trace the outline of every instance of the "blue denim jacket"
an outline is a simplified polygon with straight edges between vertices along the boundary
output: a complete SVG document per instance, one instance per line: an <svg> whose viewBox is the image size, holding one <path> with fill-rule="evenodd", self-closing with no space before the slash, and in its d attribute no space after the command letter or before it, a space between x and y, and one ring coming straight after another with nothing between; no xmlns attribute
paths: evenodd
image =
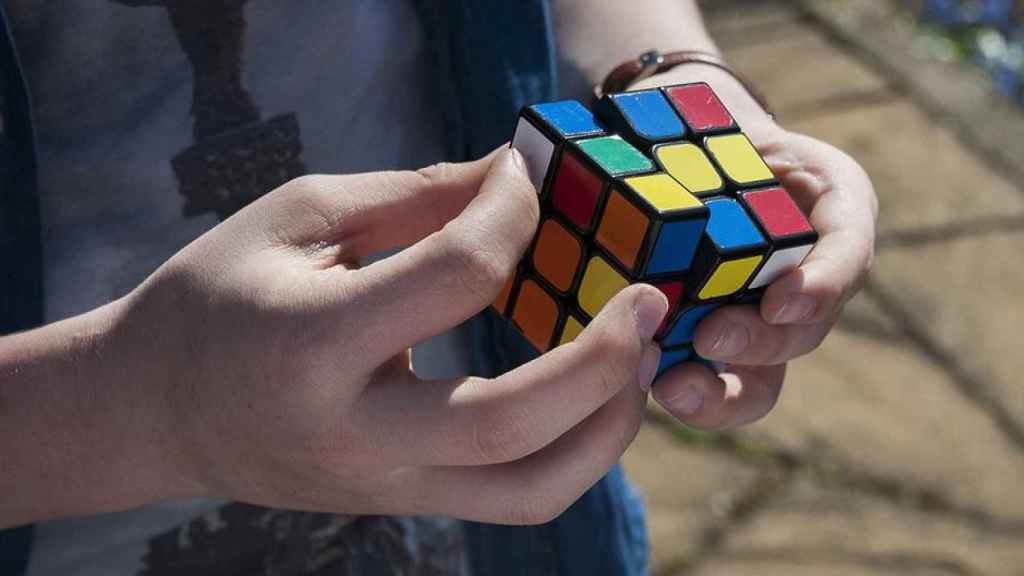
<svg viewBox="0 0 1024 576"><path fill-rule="evenodd" d="M547 0L504 2L496 0L418 0L416 5L435 53L440 78L451 78L441 88L448 106L444 109L450 157L456 160L480 156L507 139L514 115L523 104L556 98L554 43ZM559 518L541 526L513 527L466 523L465 532L473 574L493 576L517 574L547 575L647 574L647 546L643 505L618 466ZM30 101L18 64L16 51L0 2L0 113L5 119L0 137L0 263L0 334L37 326L42 322L42 291L38 209L35 191L35 164ZM487 376L499 374L529 359L531 354L521 339L500 320L485 314L473 319L460 328L462 338L474 352L473 372ZM22 573L31 547L31 526L0 532L0 576Z"/></svg>

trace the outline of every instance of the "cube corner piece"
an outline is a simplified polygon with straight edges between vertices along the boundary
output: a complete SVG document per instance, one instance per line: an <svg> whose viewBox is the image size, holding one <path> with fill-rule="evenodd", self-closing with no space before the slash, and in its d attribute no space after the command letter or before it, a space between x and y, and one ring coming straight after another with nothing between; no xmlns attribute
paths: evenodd
<svg viewBox="0 0 1024 576"><path fill-rule="evenodd" d="M733 116L708 84L703 82L661 87L662 91L685 123L692 137L697 138L712 135L739 131L739 127Z"/></svg>
<svg viewBox="0 0 1024 576"><path fill-rule="evenodd" d="M526 162L531 179L539 194L544 194L552 164L566 142L573 139L603 135L605 131L587 108L577 101L567 100L563 101L529 105L521 109L510 145L520 151Z"/></svg>
<svg viewBox="0 0 1024 576"><path fill-rule="evenodd" d="M819 237L812 225L788 192L781 185L739 192L738 198L761 230L769 245L764 261L747 288L753 290L763 288L787 273L799 267L812 250Z"/></svg>

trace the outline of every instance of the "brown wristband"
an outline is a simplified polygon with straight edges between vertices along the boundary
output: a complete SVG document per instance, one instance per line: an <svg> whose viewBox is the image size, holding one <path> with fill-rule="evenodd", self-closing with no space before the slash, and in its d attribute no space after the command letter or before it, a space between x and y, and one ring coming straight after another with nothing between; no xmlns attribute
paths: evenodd
<svg viewBox="0 0 1024 576"><path fill-rule="evenodd" d="M601 85L595 87L594 92L595 99L600 99L603 95L625 91L633 84L656 74L665 72L673 68L684 64L697 63L715 67L728 73L740 83L760 106L770 115L774 117L765 97L749 82L729 66L718 54L695 50L679 51L663 54L655 50L643 54L635 60L624 62L611 71Z"/></svg>

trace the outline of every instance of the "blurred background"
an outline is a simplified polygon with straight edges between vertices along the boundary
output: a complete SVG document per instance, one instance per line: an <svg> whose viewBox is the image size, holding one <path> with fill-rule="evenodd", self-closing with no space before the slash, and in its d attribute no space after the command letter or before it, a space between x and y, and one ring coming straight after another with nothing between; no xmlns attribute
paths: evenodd
<svg viewBox="0 0 1024 576"><path fill-rule="evenodd" d="M644 492L649 511L655 574L927 575L1024 574L1024 387L1018 383L1024 372L1024 138L1024 0L711 0L704 2L710 28L731 62L765 91L784 126L829 141L853 155L872 175L881 203L877 259L869 282L819 351L792 364L780 404L764 421L734 433L704 434L684 428L652 406L648 423L625 458L626 468Z"/></svg>

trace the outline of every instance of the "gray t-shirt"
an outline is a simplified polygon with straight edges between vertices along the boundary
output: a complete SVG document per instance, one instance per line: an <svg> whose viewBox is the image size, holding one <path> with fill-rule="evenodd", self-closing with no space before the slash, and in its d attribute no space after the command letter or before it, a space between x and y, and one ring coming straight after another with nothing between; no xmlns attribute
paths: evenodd
<svg viewBox="0 0 1024 576"><path fill-rule="evenodd" d="M354 172L422 166L443 159L442 120L432 70L415 10L407 0L288 1L260 0L10 0L8 8L34 100L39 147L46 318L48 323L89 310L126 294L171 255L253 197L305 172ZM163 503L127 512L39 524L28 573L32 576L166 574L452 574L464 566L459 524L447 519L350 517L277 511L236 503L195 500ZM430 364L416 363L421 376L436 377L465 372L454 339L441 337L427 344Z"/></svg>

